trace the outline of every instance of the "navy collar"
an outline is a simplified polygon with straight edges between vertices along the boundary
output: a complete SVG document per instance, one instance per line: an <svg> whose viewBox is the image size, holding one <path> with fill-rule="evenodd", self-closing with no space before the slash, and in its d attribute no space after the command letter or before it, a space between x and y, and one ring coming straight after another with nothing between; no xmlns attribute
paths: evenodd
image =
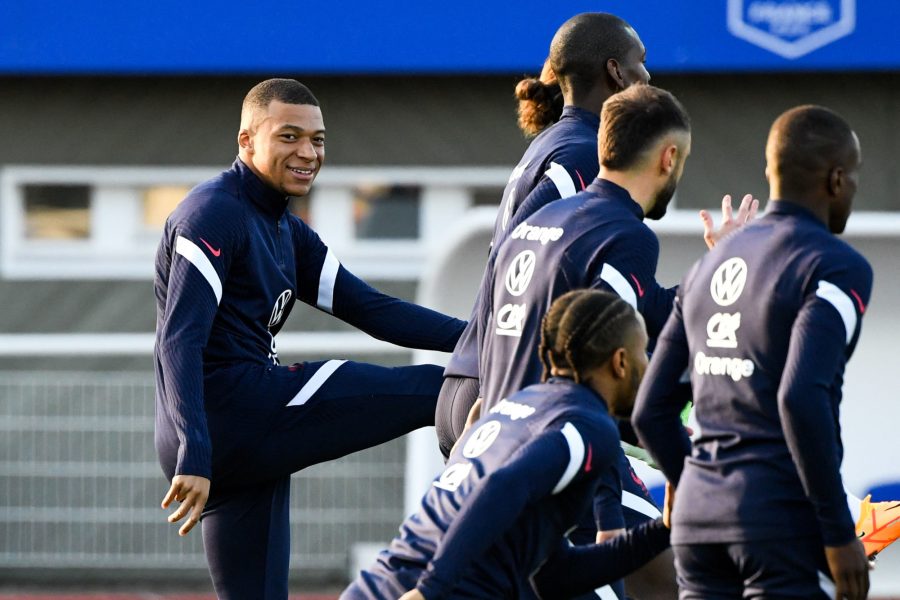
<svg viewBox="0 0 900 600"><path fill-rule="evenodd" d="M238 156L231 167L237 174L240 179L242 191L248 196L253 204L265 214L274 218L280 218L287 208L289 197L265 184Z"/></svg>
<svg viewBox="0 0 900 600"><path fill-rule="evenodd" d="M599 130L600 120L600 116L597 114L582 108L572 105L564 106L560 120L567 118L573 118L584 122L590 125L595 130Z"/></svg>
<svg viewBox="0 0 900 600"><path fill-rule="evenodd" d="M811 222L816 225L828 231L828 225L821 221L813 212L797 203L784 199L772 199L767 202L766 214L791 216L798 217Z"/></svg>
<svg viewBox="0 0 900 600"><path fill-rule="evenodd" d="M617 200L639 220L643 221L645 216L643 210L639 204L633 200L628 191L624 188L608 180L597 177L586 189L586 191L602 198Z"/></svg>
<svg viewBox="0 0 900 600"><path fill-rule="evenodd" d="M549 384L559 385L580 386L587 390L591 395L595 397L604 408L607 413L609 412L608 405L604 398L592 388L584 384L576 383L573 379L560 376L551 376L545 382Z"/></svg>

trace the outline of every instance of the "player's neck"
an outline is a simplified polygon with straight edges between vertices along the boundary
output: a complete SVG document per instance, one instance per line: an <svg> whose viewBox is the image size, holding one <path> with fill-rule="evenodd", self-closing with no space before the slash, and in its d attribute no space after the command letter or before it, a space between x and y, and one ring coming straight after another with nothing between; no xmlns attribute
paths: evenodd
<svg viewBox="0 0 900 600"><path fill-rule="evenodd" d="M608 98L614 93L603 86L597 86L587 93L576 96L570 91L564 94L564 106L573 106L593 113L599 116L604 102Z"/></svg>
<svg viewBox="0 0 900 600"><path fill-rule="evenodd" d="M773 182L770 186L770 198L776 200L789 202L802 207L813 213L818 220L827 225L829 223L828 202L816 197L810 197L805 194L792 191L782 187Z"/></svg>
<svg viewBox="0 0 900 600"><path fill-rule="evenodd" d="M652 208L659 189L655 179L644 171L621 171L611 170L601 166L598 177L612 182L628 191L631 197L641 208L645 216Z"/></svg>

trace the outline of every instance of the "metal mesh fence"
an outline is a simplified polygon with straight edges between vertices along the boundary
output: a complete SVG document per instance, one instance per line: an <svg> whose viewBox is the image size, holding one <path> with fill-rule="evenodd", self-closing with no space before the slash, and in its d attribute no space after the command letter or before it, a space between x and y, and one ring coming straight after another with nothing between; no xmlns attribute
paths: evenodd
<svg viewBox="0 0 900 600"><path fill-rule="evenodd" d="M79 569L205 569L200 536L196 533L181 539L158 505L167 488L153 446L154 383L152 373L36 372L0 372L0 568ZM385 542L393 536L402 517L404 446L400 440L305 470L293 476L291 502L292 574L301 576L305 571L343 576L352 544L359 541Z"/></svg>

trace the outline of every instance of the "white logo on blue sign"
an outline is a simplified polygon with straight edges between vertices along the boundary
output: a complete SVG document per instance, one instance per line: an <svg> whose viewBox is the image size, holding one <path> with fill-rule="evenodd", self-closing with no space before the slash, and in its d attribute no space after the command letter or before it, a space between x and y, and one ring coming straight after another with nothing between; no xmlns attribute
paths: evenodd
<svg viewBox="0 0 900 600"><path fill-rule="evenodd" d="M856 0L728 0L727 26L730 32L738 37L788 59L796 59L848 35L854 31L856 22L855 16Z"/></svg>

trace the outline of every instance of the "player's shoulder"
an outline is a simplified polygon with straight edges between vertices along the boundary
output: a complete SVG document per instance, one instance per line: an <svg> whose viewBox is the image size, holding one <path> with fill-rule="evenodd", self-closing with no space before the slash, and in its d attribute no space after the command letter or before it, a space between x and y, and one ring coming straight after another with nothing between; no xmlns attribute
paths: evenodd
<svg viewBox="0 0 900 600"><path fill-rule="evenodd" d="M820 281L824 281L842 288L848 288L862 296L866 303L871 292L873 280L873 270L867 259L847 242L829 233L810 252L814 264L813 279L812 283L818 286Z"/></svg>
<svg viewBox="0 0 900 600"><path fill-rule="evenodd" d="M620 445L620 438L618 429L612 417L602 410L594 410L584 407L582 409L569 411L554 423L566 440L570 447L579 447L590 453L596 461L607 462L614 462L618 456Z"/></svg>
<svg viewBox="0 0 900 600"><path fill-rule="evenodd" d="M641 218L637 218L627 205L623 204L620 199L612 198L588 190L583 192L584 196L582 203L585 213L580 220L595 229L604 229L611 240L619 238L626 241L632 248L645 247L652 249L658 248L658 239L655 232Z"/></svg>
<svg viewBox="0 0 900 600"><path fill-rule="evenodd" d="M829 233L823 236L822 245L822 254L845 265L849 268L866 272L871 273L872 269L870 264L866 258L855 248L846 241L832 234Z"/></svg>
<svg viewBox="0 0 900 600"><path fill-rule="evenodd" d="M597 150L596 134L589 138L574 136L560 139L558 144L554 144L550 147L544 160L546 169L550 169L553 164L563 167L570 174L577 189L584 189L596 175L599 168Z"/></svg>
<svg viewBox="0 0 900 600"><path fill-rule="evenodd" d="M618 444L618 430L603 401L591 390L585 386L566 379L552 379L538 388L544 395L541 409L548 412L549 421L553 427L562 428L567 423L571 424L581 435L596 438L611 439L614 444Z"/></svg>
<svg viewBox="0 0 900 600"><path fill-rule="evenodd" d="M214 177L203 182L192 188L172 214L170 220L177 222L190 222L198 220L210 220L226 222L242 218L248 204L241 199L239 180L233 170L227 170Z"/></svg>
<svg viewBox="0 0 900 600"><path fill-rule="evenodd" d="M242 201L237 183L228 176L229 170L194 187L176 208L168 218L166 224L169 239L174 239L174 235L182 236L192 240L205 240L219 248L228 248L229 254L233 254L247 242L247 202Z"/></svg>

